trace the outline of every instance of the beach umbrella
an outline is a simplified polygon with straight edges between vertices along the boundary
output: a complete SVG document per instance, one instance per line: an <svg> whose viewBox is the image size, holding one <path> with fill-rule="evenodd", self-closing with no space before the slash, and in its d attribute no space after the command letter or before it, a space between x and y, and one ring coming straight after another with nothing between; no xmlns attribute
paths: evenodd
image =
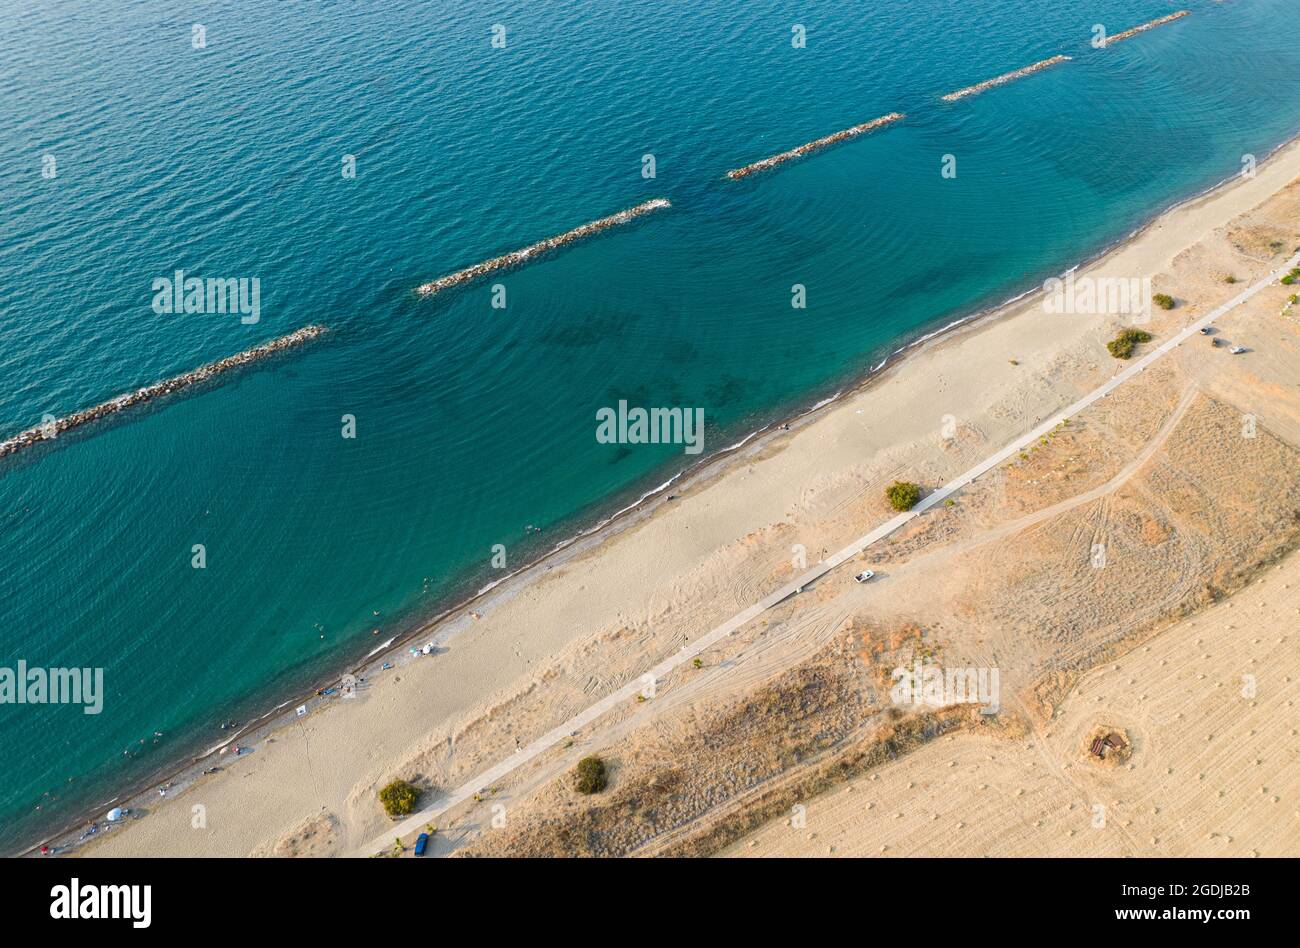
<svg viewBox="0 0 1300 948"><path fill-rule="evenodd" d="M106 817L107 821L114 822L119 820L122 818L123 812L121 807L115 807L109 811Z"/></svg>

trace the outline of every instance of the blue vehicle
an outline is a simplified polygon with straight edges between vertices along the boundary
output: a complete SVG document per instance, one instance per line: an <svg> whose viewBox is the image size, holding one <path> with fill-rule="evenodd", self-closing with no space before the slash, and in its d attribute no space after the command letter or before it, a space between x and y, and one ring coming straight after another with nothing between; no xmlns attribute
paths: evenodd
<svg viewBox="0 0 1300 948"><path fill-rule="evenodd" d="M429 833L421 833L417 839L414 850L415 857L423 857L425 854L429 838Z"/></svg>

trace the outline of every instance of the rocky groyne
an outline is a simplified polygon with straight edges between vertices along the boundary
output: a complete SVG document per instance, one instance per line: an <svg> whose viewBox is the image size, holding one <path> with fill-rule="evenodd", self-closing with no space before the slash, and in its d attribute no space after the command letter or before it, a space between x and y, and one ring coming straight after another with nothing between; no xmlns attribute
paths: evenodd
<svg viewBox="0 0 1300 948"><path fill-rule="evenodd" d="M1190 15L1190 10L1181 10L1174 13L1151 21L1109 37L1105 41L1105 46L1128 39L1141 33Z"/></svg>
<svg viewBox="0 0 1300 948"><path fill-rule="evenodd" d="M807 143L798 147L739 168L728 171L725 177L735 180L769 169L785 162L799 158L814 151L901 120L905 118L905 114L894 112Z"/></svg>
<svg viewBox="0 0 1300 948"><path fill-rule="evenodd" d="M233 369L259 361L279 352L302 345L324 334L326 330L323 326L310 325L268 342L169 379L151 384L94 406L28 429L0 443L0 459L111 415L203 383Z"/></svg>
<svg viewBox="0 0 1300 948"><path fill-rule="evenodd" d="M671 206L669 200L660 198L648 201L606 217L586 223L571 230L538 242L516 251L493 258L455 272L419 286L416 291L420 296L428 296L465 283L490 273L523 264L537 256L617 226L628 223L642 216Z"/></svg>
<svg viewBox="0 0 1300 948"><path fill-rule="evenodd" d="M1057 55L1049 58L968 87L950 93L942 96L943 101L955 101L978 94L990 88L996 87L1036 73L1072 59L1072 57L1064 55Z"/></svg>

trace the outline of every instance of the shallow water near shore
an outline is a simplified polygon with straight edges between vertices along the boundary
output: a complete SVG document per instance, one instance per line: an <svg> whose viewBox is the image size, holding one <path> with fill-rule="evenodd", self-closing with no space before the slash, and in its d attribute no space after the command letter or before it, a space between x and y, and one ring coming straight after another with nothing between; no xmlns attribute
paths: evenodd
<svg viewBox="0 0 1300 948"><path fill-rule="evenodd" d="M913 337L1016 293L1126 235L1161 208L1224 179L1300 130L1300 8L1283 0L1188 4L1194 15L1101 52L1086 45L1096 21L1116 32L1171 11L1168 3L1101 0L1084 12L1062 5L917 2L852 13L829 1L800 8L809 47L790 48L791 14L780 4L524 4L503 8L397 0L382 5L237 2L206 5L207 50L190 48L194 12L163 4L15 5L0 12L7 226L0 236L0 438L317 322L333 330L319 345L0 468L0 665L104 667L104 713L68 706L0 705L0 848L12 850L168 763L216 742L222 720L243 720L351 661L450 597L494 579L492 545L504 544L511 569L694 462L679 446L598 444L596 410L628 404L703 407L709 452L849 382ZM417 285L658 196L674 206L492 279L419 300ZM250 326L231 314L153 314L151 282L180 268L200 276L260 278L262 321ZM723 173L897 109L907 120L735 183ZM1074 61L956 103L937 97L1059 52ZM507 49L490 48L491 24L507 25ZM506 285L507 309L490 308L492 282ZM790 308L794 283L807 287L807 309ZM357 156L356 180L340 176L342 155ZM957 156L957 178L940 177L943 155ZM641 178L644 154L655 155L657 179ZM356 439L341 438L344 414L356 417ZM205 546L206 569L191 568L193 545ZM45 154L57 159L57 178L40 176Z"/></svg>

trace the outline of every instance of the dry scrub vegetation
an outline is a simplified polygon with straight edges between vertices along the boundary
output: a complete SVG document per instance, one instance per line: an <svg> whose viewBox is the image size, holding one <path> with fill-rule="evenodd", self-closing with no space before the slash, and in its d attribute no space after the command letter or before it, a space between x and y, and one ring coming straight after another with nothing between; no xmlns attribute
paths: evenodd
<svg viewBox="0 0 1300 948"><path fill-rule="evenodd" d="M684 716L607 750L614 764L610 788L601 800L583 801L563 782L553 782L523 807L512 811L508 828L480 836L462 855L571 856L619 856L637 854L703 855L716 851L746 832L832 785L900 755L942 733L984 723L967 708L912 714L884 707L877 689L882 676L867 657L883 653L853 634L744 697L724 705L690 709Z"/></svg>

